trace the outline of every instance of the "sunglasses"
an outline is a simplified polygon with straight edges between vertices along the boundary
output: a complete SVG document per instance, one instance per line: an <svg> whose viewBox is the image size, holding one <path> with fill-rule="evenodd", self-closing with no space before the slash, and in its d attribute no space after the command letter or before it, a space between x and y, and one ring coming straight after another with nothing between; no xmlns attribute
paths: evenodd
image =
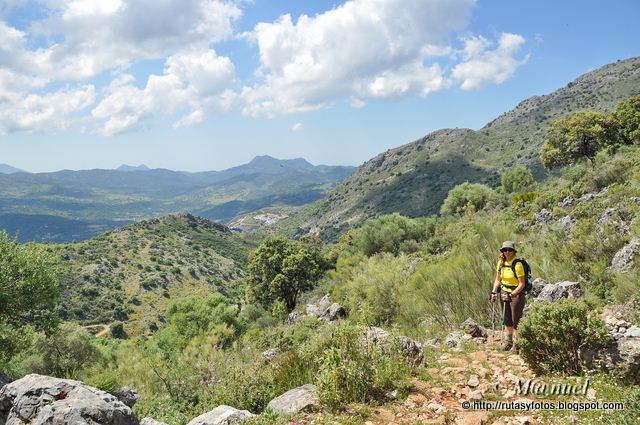
<svg viewBox="0 0 640 425"><path fill-rule="evenodd" d="M506 249L502 249L499 251L504 252L515 252L515 250L510 248L504 248Z"/></svg>

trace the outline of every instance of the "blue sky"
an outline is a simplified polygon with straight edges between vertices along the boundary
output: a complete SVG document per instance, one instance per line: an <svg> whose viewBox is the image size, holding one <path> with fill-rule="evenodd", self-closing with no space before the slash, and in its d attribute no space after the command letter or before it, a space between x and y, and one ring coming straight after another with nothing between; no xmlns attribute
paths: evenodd
<svg viewBox="0 0 640 425"><path fill-rule="evenodd" d="M605 6L601 1L365 0L339 1L191 0L3 0L0 11L0 162L31 171L51 171L61 169L114 168L124 163L193 171L228 168L264 154L282 158L303 157L313 163L358 165L382 151L411 141L442 127L480 127L529 96L549 93L588 71L611 62L640 55L640 2L633 0L609 2Z"/></svg>

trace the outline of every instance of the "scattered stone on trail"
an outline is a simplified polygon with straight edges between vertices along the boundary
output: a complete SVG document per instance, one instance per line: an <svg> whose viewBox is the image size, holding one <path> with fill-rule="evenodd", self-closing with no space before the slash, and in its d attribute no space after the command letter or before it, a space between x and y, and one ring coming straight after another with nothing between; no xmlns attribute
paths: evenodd
<svg viewBox="0 0 640 425"><path fill-rule="evenodd" d="M476 391L471 391L468 395L469 400L477 400L475 401L482 400L484 397L483 392L480 390L474 390Z"/></svg>
<svg viewBox="0 0 640 425"><path fill-rule="evenodd" d="M145 417L140 421L140 425L168 425L167 423L161 422L149 417Z"/></svg>
<svg viewBox="0 0 640 425"><path fill-rule="evenodd" d="M640 246L640 237L633 237L631 241L618 251L614 256L611 263L610 270L617 272L625 272L630 270L633 264L633 260Z"/></svg>
<svg viewBox="0 0 640 425"><path fill-rule="evenodd" d="M290 390L278 397L270 401L266 407L269 408L275 413L285 415L296 415L302 413L306 413L318 411L322 408L318 398L316 386L309 384L307 384L300 387Z"/></svg>
<svg viewBox="0 0 640 425"><path fill-rule="evenodd" d="M486 329L470 318L468 318L462 323L460 327L464 332L472 337L483 337L485 338L489 336Z"/></svg>
<svg viewBox="0 0 640 425"><path fill-rule="evenodd" d="M472 337L465 333L458 331L454 331L449 334L445 339L445 346L455 351L462 351L463 347L463 341L469 341Z"/></svg>
<svg viewBox="0 0 640 425"><path fill-rule="evenodd" d="M421 363L424 359L423 346L419 343L408 337L404 336L400 336L398 339L404 355L407 359L412 361L415 363Z"/></svg>
<svg viewBox="0 0 640 425"><path fill-rule="evenodd" d="M230 425L245 422L256 415L253 414L246 410L241 410L225 405L220 405L214 409L191 420L187 425Z"/></svg>
<svg viewBox="0 0 640 425"><path fill-rule="evenodd" d="M572 230L576 223L576 219L568 215L567 216L560 218L557 222L557 226L558 224L559 228L565 231L569 232Z"/></svg>
<svg viewBox="0 0 640 425"><path fill-rule="evenodd" d="M571 206L575 203L575 199L573 197L569 196L566 196L562 201L557 204L560 207L564 207Z"/></svg>
<svg viewBox="0 0 640 425"><path fill-rule="evenodd" d="M138 393L134 390L128 387L122 387L117 390L113 393L118 399L126 405L131 408L136 404L139 399Z"/></svg>
<svg viewBox="0 0 640 425"><path fill-rule="evenodd" d="M564 281L554 284L548 284L543 287L538 296L533 299L534 302L555 302L563 298L578 298L583 294L579 283L577 282Z"/></svg>
<svg viewBox="0 0 640 425"><path fill-rule="evenodd" d="M547 224L552 222L553 220L553 216L551 212L545 208L543 208L543 209L536 213L535 213L534 217L536 222L536 224Z"/></svg>
<svg viewBox="0 0 640 425"><path fill-rule="evenodd" d="M88 425L97 423L103 425L138 425L139 423L131 409L112 395L78 381L68 380L34 374L30 374L3 387L0 391L0 424L27 424L33 425L58 424Z"/></svg>
<svg viewBox="0 0 640 425"><path fill-rule="evenodd" d="M468 386L473 388L477 387L480 383L479 381L479 377L476 375L471 375L467 383Z"/></svg>

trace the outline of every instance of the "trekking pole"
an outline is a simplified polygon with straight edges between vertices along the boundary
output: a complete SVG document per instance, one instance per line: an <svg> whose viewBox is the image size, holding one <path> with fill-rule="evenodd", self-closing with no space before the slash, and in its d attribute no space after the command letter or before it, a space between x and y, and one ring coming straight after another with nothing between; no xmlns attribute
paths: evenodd
<svg viewBox="0 0 640 425"><path fill-rule="evenodd" d="M505 324L504 321L505 317L506 307L506 303L503 299L502 302L503 306L502 311L501 324L504 328ZM502 340L504 332L501 332L501 340Z"/></svg>
<svg viewBox="0 0 640 425"><path fill-rule="evenodd" d="M496 317L495 304L495 300L490 300L491 304L492 316L491 322L492 320L492 332L495 337L495 323Z"/></svg>

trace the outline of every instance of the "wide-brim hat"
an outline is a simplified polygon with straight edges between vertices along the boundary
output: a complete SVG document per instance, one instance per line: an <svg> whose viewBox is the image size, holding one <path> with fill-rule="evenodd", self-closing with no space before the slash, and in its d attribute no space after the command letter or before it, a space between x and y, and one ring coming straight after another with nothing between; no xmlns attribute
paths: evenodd
<svg viewBox="0 0 640 425"><path fill-rule="evenodd" d="M505 249L511 249L515 251L516 251L516 249L515 242L511 241L504 241L501 246L500 251L502 251Z"/></svg>

